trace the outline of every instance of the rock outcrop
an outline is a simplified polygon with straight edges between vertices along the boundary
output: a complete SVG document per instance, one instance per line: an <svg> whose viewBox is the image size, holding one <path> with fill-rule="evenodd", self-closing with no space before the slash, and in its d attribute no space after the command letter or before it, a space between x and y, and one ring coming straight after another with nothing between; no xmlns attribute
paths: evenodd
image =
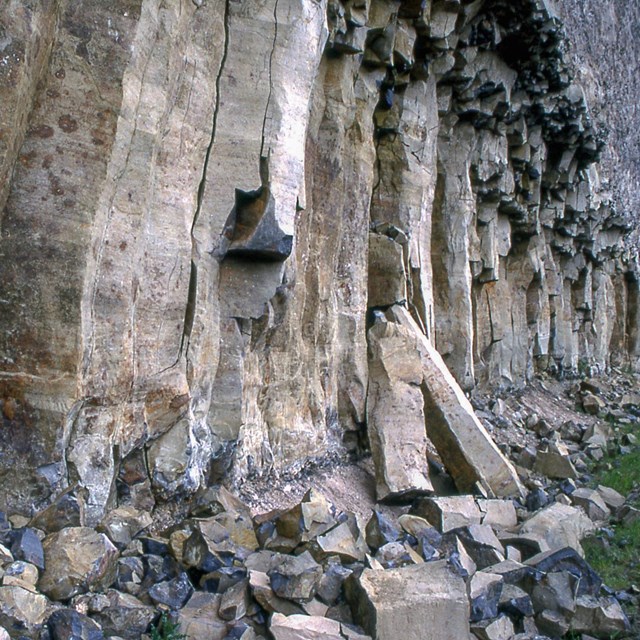
<svg viewBox="0 0 640 640"><path fill-rule="evenodd" d="M639 281L632 252L621 244L630 223L601 190L596 164L605 142L592 122L583 88L574 82L560 19L547 0L406 1L384 0L219 0L9 1L0 8L0 409L0 508L30 516L69 487L81 486L88 496L82 524L95 525L109 508L128 502L141 508L194 491L204 484L299 469L306 461L357 447L377 422L401 421L414 477L381 487L381 493L413 495L430 490L426 458L440 455L460 485L486 485L496 494L518 491L517 479L472 412L465 419L481 448L469 451L458 434L444 445L429 429L431 387L422 350L397 370L398 354L381 352L375 318L393 308L407 319L393 330L407 343L406 326L454 377L460 406L450 409L458 417L468 412L462 392L481 384L517 384L541 370L561 373L588 366L600 371L613 363L637 367L640 348ZM395 417L384 404L391 397L400 404ZM490 487L495 468L501 488ZM442 454L456 440L454 457Z"/></svg>

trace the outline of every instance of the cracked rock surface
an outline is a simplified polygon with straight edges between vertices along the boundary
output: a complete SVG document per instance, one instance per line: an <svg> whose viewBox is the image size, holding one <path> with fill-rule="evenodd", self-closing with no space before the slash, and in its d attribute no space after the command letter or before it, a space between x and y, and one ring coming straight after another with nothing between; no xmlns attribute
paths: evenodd
<svg viewBox="0 0 640 640"><path fill-rule="evenodd" d="M487 497L521 493L518 476L463 394L491 385L507 390L540 374L601 373L614 364L637 369L640 350L638 272L633 245L623 243L633 219L624 211L638 159L632 136L622 136L621 115L608 118L601 104L614 95L630 120L637 102L620 49L637 61L638 44L628 26L639 16L632 0L610 3L595 17L591 0L571 0L558 11L546 0L407 1L375 0L226 0L214 1L158 0L8 0L0 12L0 508L29 517L40 512L40 527L59 516L42 511L70 489L82 498L79 514L72 494L57 504L68 528L97 525L111 509L129 503L144 512L221 481L239 488L248 479L294 474L310 461L334 459L372 444L380 497L409 499L434 489L429 467L444 465L461 490L483 489ZM568 456L550 445L535 464L551 464ZM129 519L114 544L125 547L137 524ZM591 75L575 61L582 50L595 65ZM604 142L607 123L617 127L610 146ZM384 318L388 335L381 348L378 323ZM584 39L592 25L602 46ZM402 438L387 437L395 421ZM555 473L571 479L570 465ZM446 402L437 396L445 380ZM609 175L599 176L599 157ZM293 622L278 633L295 633Z"/></svg>

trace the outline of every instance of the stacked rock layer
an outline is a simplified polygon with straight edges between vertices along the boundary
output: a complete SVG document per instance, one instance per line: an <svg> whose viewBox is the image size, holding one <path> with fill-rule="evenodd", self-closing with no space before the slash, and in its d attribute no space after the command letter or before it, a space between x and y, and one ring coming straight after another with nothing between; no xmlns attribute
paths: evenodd
<svg viewBox="0 0 640 640"><path fill-rule="evenodd" d="M355 445L367 424L392 423L396 406L407 429L408 459L426 455L430 416L443 413L427 373L436 356L447 396L464 404L463 392L483 383L518 384L541 369L561 372L620 363L635 367L640 349L637 272L621 244L628 223L601 194L595 164L604 143L591 121L582 88L572 82L560 20L543 0L403 0L267 0L191 2L184 0L85 0L12 0L0 12L0 332L2 425L0 432L2 508L29 512L75 482L88 489L88 522L98 522L124 484L144 500L170 498L215 481L280 471Z"/></svg>

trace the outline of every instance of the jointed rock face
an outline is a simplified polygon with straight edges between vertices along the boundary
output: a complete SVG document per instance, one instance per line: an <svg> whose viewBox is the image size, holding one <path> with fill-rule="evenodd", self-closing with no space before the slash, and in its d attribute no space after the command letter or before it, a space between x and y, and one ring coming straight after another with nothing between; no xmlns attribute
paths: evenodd
<svg viewBox="0 0 640 640"><path fill-rule="evenodd" d="M380 497L430 491L424 455L437 449L461 489L479 486L496 495L520 492L515 473L465 403L464 392L481 383L521 383L541 368L556 371L624 363L636 366L640 347L637 276L633 256L621 245L627 222L600 191L595 163L604 143L590 118L582 88L572 82L560 20L544 0L409 1L381 0L168 0L11 0L0 8L0 406L0 508L29 515L76 482L87 492L86 522L93 525L124 496L143 510L208 483L297 468L308 460L353 447L368 425L377 456ZM396 458L398 478L384 477L386 463ZM394 420L403 422L403 442L393 441ZM480 459L492 470L488 477L477 467Z"/></svg>

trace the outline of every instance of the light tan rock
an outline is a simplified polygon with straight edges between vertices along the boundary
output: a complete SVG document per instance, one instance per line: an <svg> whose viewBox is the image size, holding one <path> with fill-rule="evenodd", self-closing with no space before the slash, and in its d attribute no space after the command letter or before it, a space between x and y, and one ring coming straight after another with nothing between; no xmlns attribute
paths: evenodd
<svg viewBox="0 0 640 640"><path fill-rule="evenodd" d="M444 640L465 640L470 638L468 618L469 606L464 580L450 572L445 561L427 563L382 571L365 570L358 580L350 578L347 587L347 596L351 604L355 619L375 640L391 640L400 636L409 640L419 640L430 634Z"/></svg>
<svg viewBox="0 0 640 640"><path fill-rule="evenodd" d="M275 613L272 617L270 623L269 630L276 640L343 640L345 636L342 630L343 625L339 622L325 617L294 615L288 617ZM362 640L367 637L361 635Z"/></svg>
<svg viewBox="0 0 640 640"><path fill-rule="evenodd" d="M368 307L384 307L407 300L406 278L403 257L403 246L387 236L377 233L369 233L369 240L368 300Z"/></svg>
<svg viewBox="0 0 640 640"><path fill-rule="evenodd" d="M601 521L606 519L610 516L610 511L603 499L598 491L586 488L577 488L571 495L571 502L575 505L583 508L586 514L594 521Z"/></svg>
<svg viewBox="0 0 640 640"><path fill-rule="evenodd" d="M518 522L517 515L514 503L510 500L493 500L481 498L477 500L477 504L480 510L483 514L482 519L482 524L491 526L496 529L503 529L508 530L516 527Z"/></svg>
<svg viewBox="0 0 640 640"><path fill-rule="evenodd" d="M467 526L473 524L480 524L482 520L482 513L472 496L453 496L449 497L430 497L422 498L412 506L412 513L424 518L442 533L458 527Z"/></svg>
<svg viewBox="0 0 640 640"><path fill-rule="evenodd" d="M428 476L427 456L427 436L425 428L424 400L420 385L422 378L422 367L419 355L415 348L415 336L403 326L381 319L373 324L368 333L370 359L369 366L369 387L367 405L367 422L370 444L376 472L376 493L379 500L398 498L411 498L434 490Z"/></svg>
<svg viewBox="0 0 640 640"><path fill-rule="evenodd" d="M32 638L37 638L44 623L53 609L50 603L45 596L23 588L19 586L1 586L0 591L0 624L14 637L24 634Z"/></svg>
<svg viewBox="0 0 640 640"><path fill-rule="evenodd" d="M601 497L605 504L609 509L616 509L622 506L626 501L625 497L615 490L609 487L600 485L597 487L597 491Z"/></svg>
<svg viewBox="0 0 640 640"><path fill-rule="evenodd" d="M4 574L2 577L2 586L18 586L33 592L37 592L36 586L39 576L38 568L30 563L21 561L17 561L10 564L4 568Z"/></svg>
<svg viewBox="0 0 640 640"><path fill-rule="evenodd" d="M198 640L204 637L214 640L223 640L228 632L227 622L218 617L218 613L221 595L202 592L195 592L186 604L179 612L178 621L180 632L186 636L185 640Z"/></svg>
<svg viewBox="0 0 640 640"><path fill-rule="evenodd" d="M472 625L472 631L475 636L481 640L510 640L514 635L515 631L513 623L508 616L503 615L492 621L483 622Z"/></svg>
<svg viewBox="0 0 640 640"><path fill-rule="evenodd" d="M427 433L433 442L460 491L471 491L478 482L493 495L498 496L522 495L524 490L512 465L503 455L480 422L464 393L445 365L443 360L408 312L403 307L395 306L391 313L396 322L414 335L422 366L422 388L424 395Z"/></svg>
<svg viewBox="0 0 640 640"><path fill-rule="evenodd" d="M595 526L582 510L575 507L555 503L547 507L543 508L522 524L520 531L525 534L533 533L543 537L550 550L556 550L567 546L575 549L584 556L580 542L584 537L595 530Z"/></svg>
<svg viewBox="0 0 640 640"><path fill-rule="evenodd" d="M555 478L562 479L569 478L576 479L578 475L571 461L566 454L559 453L554 451L539 451L537 455L534 470L550 478Z"/></svg>
<svg viewBox="0 0 640 640"><path fill-rule="evenodd" d="M46 536L43 542L45 568L41 575L38 585L39 590L53 600L65 600L77 594L109 585L113 582L118 554L116 549L106 536L86 527L72 527Z"/></svg>

